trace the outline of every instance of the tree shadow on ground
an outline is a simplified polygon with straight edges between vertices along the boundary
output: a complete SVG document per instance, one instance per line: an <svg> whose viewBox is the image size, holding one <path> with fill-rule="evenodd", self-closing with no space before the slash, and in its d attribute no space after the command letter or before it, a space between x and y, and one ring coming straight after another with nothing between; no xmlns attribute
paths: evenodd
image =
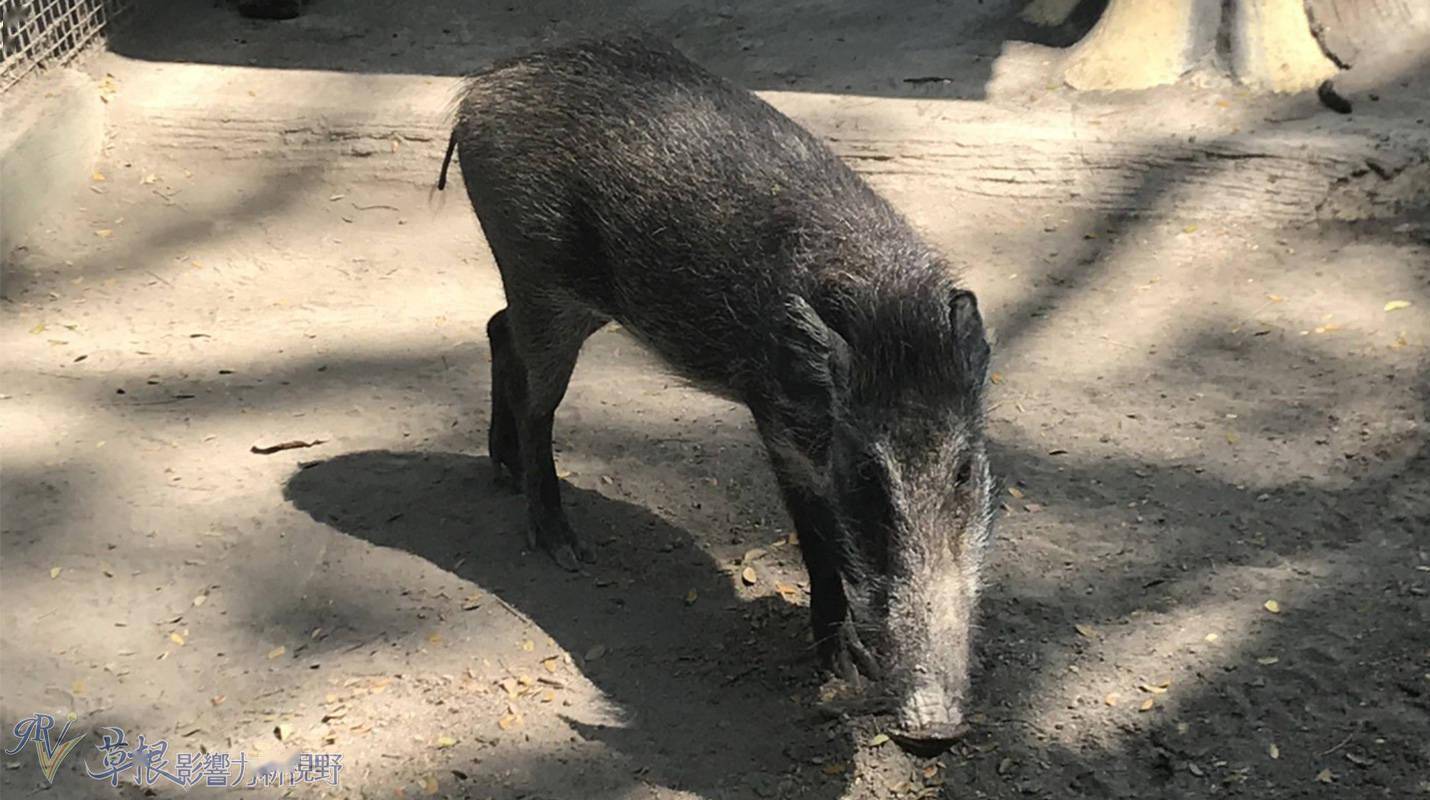
<svg viewBox="0 0 1430 800"><path fill-rule="evenodd" d="M715 7L683 0L644 0L635 4L596 3L472 4L451 1L404 5L398 15L385 2L309 2L300 18L279 22L241 18L232 3L151 2L109 37L112 51L142 60L373 73L398 73L457 76L549 41L638 29L668 38L709 67L751 89L836 92L901 97L981 98L1004 40L1018 39L1060 46L1076 41L1095 21L1102 2L1088 3L1066 24L1049 30L1029 25L1016 18L1025 0L993 0L976 4L923 0L891 6L859 0L829 0L813 3L755 3L739 0Z"/></svg>

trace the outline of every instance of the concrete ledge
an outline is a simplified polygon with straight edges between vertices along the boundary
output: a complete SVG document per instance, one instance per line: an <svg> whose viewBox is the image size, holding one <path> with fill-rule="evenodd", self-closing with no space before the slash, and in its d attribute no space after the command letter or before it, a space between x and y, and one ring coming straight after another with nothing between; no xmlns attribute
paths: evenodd
<svg viewBox="0 0 1430 800"><path fill-rule="evenodd" d="M0 98L0 218L0 267L6 264L13 248L24 242L33 225L46 214L67 201L87 183L102 146L104 134L104 105L91 79L72 69L57 69L26 82Z"/></svg>
<svg viewBox="0 0 1430 800"><path fill-rule="evenodd" d="M1263 122L1264 109L1250 106L1237 117L1208 102L1209 116L1189 127L1185 115L1167 121L1145 105L1017 110L974 101L882 98L795 92L762 92L761 96L832 145L836 152L898 202L898 185L913 174L921 198L1004 200L1024 206L1060 206L1109 213L1185 218L1237 218L1279 225L1323 219L1392 219L1430 206L1430 126L1390 135L1310 105L1287 110L1288 122ZM450 129L446 114L458 85L450 78L166 64L132 80L112 109L113 135L136 151L165 152L176 158L219 159L244 170L244 163L326 172L354 180L388 180L427 186L434 184Z"/></svg>

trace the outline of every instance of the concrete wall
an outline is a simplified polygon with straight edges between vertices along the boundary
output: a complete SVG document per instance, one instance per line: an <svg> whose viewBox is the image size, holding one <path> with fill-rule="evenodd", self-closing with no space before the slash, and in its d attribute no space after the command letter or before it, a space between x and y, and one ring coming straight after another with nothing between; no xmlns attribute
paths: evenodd
<svg viewBox="0 0 1430 800"><path fill-rule="evenodd" d="M88 181L104 141L104 105L92 80L72 69L57 69L35 76L0 97L0 266L7 264L11 251L35 233L34 226L43 216L75 195Z"/></svg>

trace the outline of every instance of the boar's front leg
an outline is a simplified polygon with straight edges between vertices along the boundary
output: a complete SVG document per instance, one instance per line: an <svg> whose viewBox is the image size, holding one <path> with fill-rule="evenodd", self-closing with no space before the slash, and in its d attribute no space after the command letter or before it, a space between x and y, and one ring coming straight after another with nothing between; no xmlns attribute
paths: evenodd
<svg viewBox="0 0 1430 800"><path fill-rule="evenodd" d="M857 683L859 670L872 677L877 677L878 666L860 640L851 621L840 569L840 523L831 502L825 497L816 474L817 467L787 436L766 434L766 443L785 504L795 526L802 557L810 580L810 609L816 652L822 667L852 683Z"/></svg>

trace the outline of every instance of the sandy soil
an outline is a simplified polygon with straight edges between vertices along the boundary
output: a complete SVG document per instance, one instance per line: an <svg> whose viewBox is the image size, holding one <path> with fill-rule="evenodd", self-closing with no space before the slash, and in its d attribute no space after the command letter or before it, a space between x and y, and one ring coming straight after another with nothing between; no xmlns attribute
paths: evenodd
<svg viewBox="0 0 1430 800"><path fill-rule="evenodd" d="M294 787L290 795L389 798L1397 797L1430 795L1430 455L1425 449L1430 411L1430 243L1417 223L1272 230L1205 219L1133 220L989 202L952 206L905 175L883 178L927 234L964 264L997 336L990 420L998 473L1006 483L980 633L972 734L939 759L916 759L881 741L879 720L830 718L822 709L807 636L805 581L747 413L671 380L619 330L591 339L557 421L558 459L573 523L598 544L598 564L575 576L524 549L522 498L491 486L484 442L489 399L484 320L503 304L499 281L465 198L455 192L430 205L425 187L340 183L315 173L220 174L215 163L130 150L117 135L87 192L12 258L0 298L3 543L3 723L40 711L75 714L82 728L116 724L182 751L245 752L254 762L304 751L343 754L342 788ZM48 790L29 752L6 758L0 788L5 797L140 797L145 790L93 782L73 756ZM322 443L263 456L250 449L294 440ZM151 796L183 794L160 781Z"/></svg>

